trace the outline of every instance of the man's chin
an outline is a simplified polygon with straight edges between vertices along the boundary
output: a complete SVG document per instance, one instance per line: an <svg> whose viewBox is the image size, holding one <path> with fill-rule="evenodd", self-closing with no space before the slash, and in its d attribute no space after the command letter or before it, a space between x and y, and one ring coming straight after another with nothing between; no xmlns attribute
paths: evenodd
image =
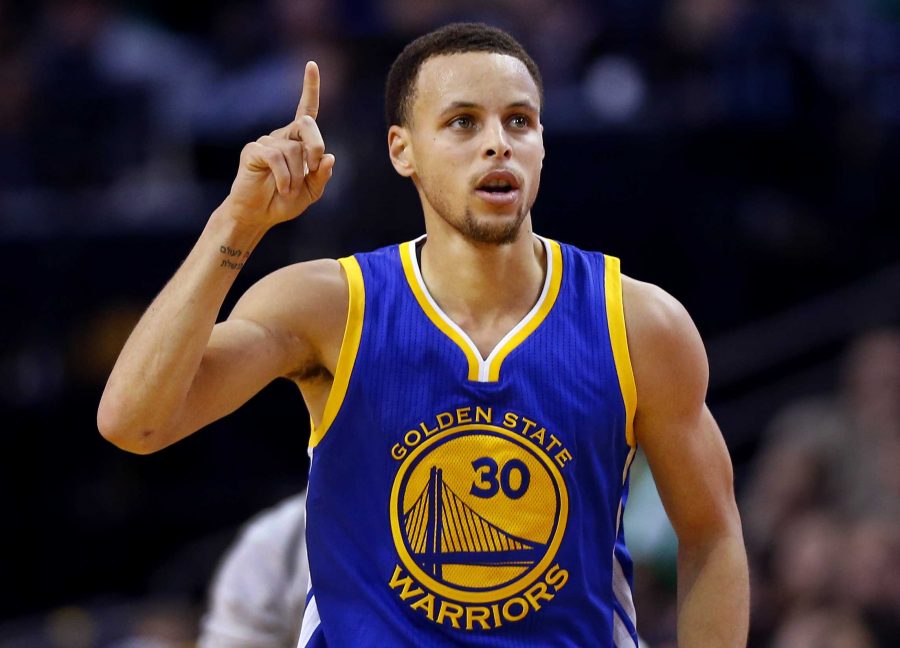
<svg viewBox="0 0 900 648"><path fill-rule="evenodd" d="M490 214L478 215L468 212L460 230L472 242L489 245L508 245L514 243L518 238L525 215L521 213L505 214Z"/></svg>

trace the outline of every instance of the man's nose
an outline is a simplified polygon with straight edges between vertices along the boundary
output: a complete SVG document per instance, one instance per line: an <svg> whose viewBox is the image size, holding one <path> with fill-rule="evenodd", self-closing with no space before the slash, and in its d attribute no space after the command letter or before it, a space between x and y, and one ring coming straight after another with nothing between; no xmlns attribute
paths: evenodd
<svg viewBox="0 0 900 648"><path fill-rule="evenodd" d="M498 121L485 129L484 157L489 158L501 157L507 159L511 157L512 150L509 142L508 135L503 127L503 124Z"/></svg>

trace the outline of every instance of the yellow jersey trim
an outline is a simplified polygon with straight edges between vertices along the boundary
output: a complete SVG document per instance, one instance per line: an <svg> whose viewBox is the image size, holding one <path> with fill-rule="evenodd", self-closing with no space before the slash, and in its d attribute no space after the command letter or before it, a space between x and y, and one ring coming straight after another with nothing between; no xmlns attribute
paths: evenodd
<svg viewBox="0 0 900 648"><path fill-rule="evenodd" d="M467 376L469 381L486 382L499 381L500 369L504 359L532 333L546 317L554 305L560 290L562 274L562 255L560 245L556 242L536 235L546 250L547 270L542 290L537 302L524 318L503 337L485 359L469 336L442 310L429 293L421 274L416 253L416 245L424 236L400 245L400 257L407 281L418 303L428 318L464 352L468 364Z"/></svg>
<svg viewBox="0 0 900 648"><path fill-rule="evenodd" d="M471 340L440 311L437 305L425 289L416 258L416 244L419 239L401 245L400 256L407 282L411 288L418 303L429 319L446 335L455 342L465 354L468 364L468 380L473 381L478 381L480 359L479 355Z"/></svg>
<svg viewBox="0 0 900 648"><path fill-rule="evenodd" d="M613 355L626 412L626 440L629 446L635 447L636 443L633 426L637 400L636 387L628 348L622 292L622 285L619 258L606 255L605 260L605 296L608 326Z"/></svg>
<svg viewBox="0 0 900 648"><path fill-rule="evenodd" d="M559 243L549 239L544 239L547 251L547 277L545 281L545 288L535 307L523 321L521 326L506 342L502 341L489 357L488 381L494 382L499 380L500 367L505 358L531 334L536 330L546 317L554 305L559 294L562 280L562 255Z"/></svg>
<svg viewBox="0 0 900 648"><path fill-rule="evenodd" d="M344 270L348 281L349 297L348 314L332 386L328 396L320 425L316 428L311 419L311 432L309 448L315 448L322 440L338 414L345 397L359 348L362 332L365 307L365 289L361 270L358 261L353 257L346 257L338 260Z"/></svg>

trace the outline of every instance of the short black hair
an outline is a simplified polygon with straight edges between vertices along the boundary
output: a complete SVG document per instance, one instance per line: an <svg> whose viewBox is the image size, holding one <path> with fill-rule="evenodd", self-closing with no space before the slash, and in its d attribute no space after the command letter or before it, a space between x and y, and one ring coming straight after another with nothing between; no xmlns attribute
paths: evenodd
<svg viewBox="0 0 900 648"><path fill-rule="evenodd" d="M543 86L541 76L536 64L518 41L505 31L482 23L452 23L422 36L408 44L394 61L388 75L385 93L385 114L388 127L395 125L406 126L409 121L419 70L425 61L435 56L474 52L484 52L508 55L518 59L525 65L537 85L541 106L543 102Z"/></svg>

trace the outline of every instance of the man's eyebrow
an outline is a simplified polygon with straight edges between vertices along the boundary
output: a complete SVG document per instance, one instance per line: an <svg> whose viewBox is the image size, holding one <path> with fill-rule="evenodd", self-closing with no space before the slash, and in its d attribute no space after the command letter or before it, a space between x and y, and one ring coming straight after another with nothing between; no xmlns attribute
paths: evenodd
<svg viewBox="0 0 900 648"><path fill-rule="evenodd" d="M445 106L441 113L441 114L460 109L473 109L480 108L479 105L472 102L460 101L455 101Z"/></svg>
<svg viewBox="0 0 900 648"><path fill-rule="evenodd" d="M446 106L441 112L441 114L461 109L480 109L483 107L478 104L466 101L454 101ZM533 112L538 112L538 108L529 100L521 100L510 103L505 108L524 108Z"/></svg>
<svg viewBox="0 0 900 648"><path fill-rule="evenodd" d="M520 101L514 102L508 105L507 108L524 108L531 111L535 112L539 112L538 108L530 101L526 100L522 100Z"/></svg>

